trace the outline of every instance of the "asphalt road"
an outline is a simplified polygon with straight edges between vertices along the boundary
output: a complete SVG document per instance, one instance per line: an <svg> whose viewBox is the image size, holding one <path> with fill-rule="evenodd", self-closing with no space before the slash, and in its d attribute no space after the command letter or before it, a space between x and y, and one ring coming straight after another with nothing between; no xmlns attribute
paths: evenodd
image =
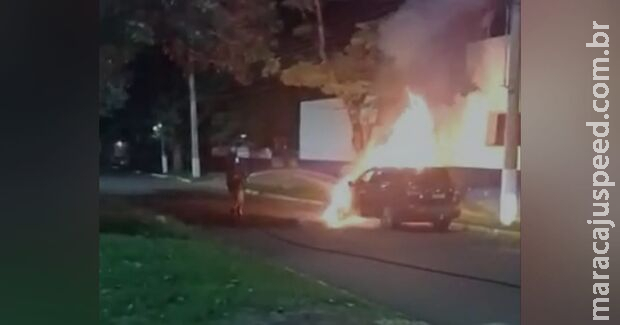
<svg viewBox="0 0 620 325"><path fill-rule="evenodd" d="M107 177L101 178L100 187L103 194L130 195L156 195L150 203L165 211L195 222L205 221L205 236L216 237L228 243L262 256L276 263L402 312L416 319L439 325L468 324L520 324L520 253L518 249L503 244L495 238L477 233L458 231L435 233L423 226L411 226L395 231L376 229L372 222L353 228L335 230L324 228L315 222L321 207L295 202L263 197L248 197L247 214L268 222L259 223L248 222L243 226L232 227L225 223L212 222L215 215L225 219L227 203L216 178L190 184L171 179L160 179L144 176ZM277 222L292 219L302 222Z"/></svg>

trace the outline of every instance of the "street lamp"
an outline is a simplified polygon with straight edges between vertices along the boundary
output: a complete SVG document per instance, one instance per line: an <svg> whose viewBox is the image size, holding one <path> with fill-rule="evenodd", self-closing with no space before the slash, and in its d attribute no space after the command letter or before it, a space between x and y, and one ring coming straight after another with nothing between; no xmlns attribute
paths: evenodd
<svg viewBox="0 0 620 325"><path fill-rule="evenodd" d="M160 139L161 166L162 171L163 175L168 173L168 165L167 156L165 150L165 141L163 131L163 127L162 123L158 123L152 128L154 135Z"/></svg>

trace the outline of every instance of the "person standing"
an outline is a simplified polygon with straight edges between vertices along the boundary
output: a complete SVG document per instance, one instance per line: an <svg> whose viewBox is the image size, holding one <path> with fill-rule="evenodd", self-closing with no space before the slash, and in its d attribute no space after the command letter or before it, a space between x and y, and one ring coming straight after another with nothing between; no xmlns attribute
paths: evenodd
<svg viewBox="0 0 620 325"><path fill-rule="evenodd" d="M230 151L227 161L227 168L226 172L227 186L232 203L231 211L231 215L236 218L240 218L243 214L244 200L244 188L246 175L246 171L236 149Z"/></svg>

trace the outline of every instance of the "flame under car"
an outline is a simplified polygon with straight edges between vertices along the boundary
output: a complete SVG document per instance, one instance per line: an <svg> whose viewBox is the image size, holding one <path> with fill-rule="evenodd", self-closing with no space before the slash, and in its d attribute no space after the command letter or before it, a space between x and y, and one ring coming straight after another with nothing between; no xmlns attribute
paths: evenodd
<svg viewBox="0 0 620 325"><path fill-rule="evenodd" d="M411 168L372 168L364 172L355 180L348 183L351 188L352 198L351 213L364 217L378 218L384 228L394 228L405 222L422 222L431 223L437 231L448 231L451 222L460 215L460 207L461 195L454 185L447 168L434 167L421 169Z"/></svg>

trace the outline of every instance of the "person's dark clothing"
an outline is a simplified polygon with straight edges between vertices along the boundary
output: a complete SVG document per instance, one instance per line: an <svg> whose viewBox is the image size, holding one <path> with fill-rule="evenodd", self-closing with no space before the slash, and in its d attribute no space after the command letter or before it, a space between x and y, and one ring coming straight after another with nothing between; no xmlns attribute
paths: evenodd
<svg viewBox="0 0 620 325"><path fill-rule="evenodd" d="M230 193L233 194L242 189L245 181L246 174L245 167L243 163L239 158L232 154L228 159L228 164L226 174L227 182L227 186Z"/></svg>
<svg viewBox="0 0 620 325"><path fill-rule="evenodd" d="M232 200L231 214L236 217L240 217L243 213L244 197L244 186L246 175L245 167L242 161L235 154L231 154L228 160L228 164L226 174L227 184L228 190Z"/></svg>

